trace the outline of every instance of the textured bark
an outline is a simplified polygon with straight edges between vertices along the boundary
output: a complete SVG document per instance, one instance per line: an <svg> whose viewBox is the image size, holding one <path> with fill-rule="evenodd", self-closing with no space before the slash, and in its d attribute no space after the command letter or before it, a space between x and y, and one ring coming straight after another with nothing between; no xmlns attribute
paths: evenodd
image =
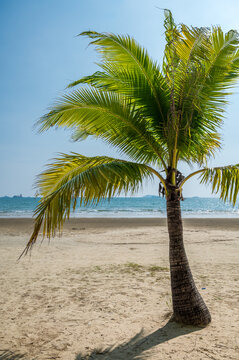
<svg viewBox="0 0 239 360"><path fill-rule="evenodd" d="M169 247L171 284L173 309L173 317L175 321L192 325L207 325L211 320L210 314L204 302L195 285L189 265L183 242L183 230L179 195L171 189L170 194L167 198L167 208L168 228L170 243Z"/></svg>

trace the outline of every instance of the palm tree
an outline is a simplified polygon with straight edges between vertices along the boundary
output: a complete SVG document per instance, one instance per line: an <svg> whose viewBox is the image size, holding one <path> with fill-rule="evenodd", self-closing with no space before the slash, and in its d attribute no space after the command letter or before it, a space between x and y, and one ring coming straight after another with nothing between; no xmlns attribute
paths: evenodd
<svg viewBox="0 0 239 360"><path fill-rule="evenodd" d="M37 184L41 198L35 212L35 226L30 239L23 253L27 253L35 243L42 227L44 236L50 237L55 235L55 230L61 230L64 220L69 218L71 209L75 209L78 198L81 204L97 203L103 199L110 198L121 193L135 193L145 178L159 178L161 192L166 195L170 256L170 265L173 311L174 320L187 324L206 325L211 321L211 316L195 285L184 248L180 203L183 185L192 177L198 175L202 184L212 184L212 191L219 194L222 200L228 200L235 204L239 188L239 164L220 167L208 168L207 162L221 146L220 130L226 98L239 75L239 37L237 31L232 30L224 34L219 26L210 29L176 25L169 10L165 10L165 29L166 43L162 68L150 58L147 52L132 37L89 31L80 34L88 37L101 56L100 70L69 85L71 87L82 84L80 88L65 94L38 123L40 133L52 127L64 127L72 129L74 141L81 140L89 136L101 139L119 150L129 161L103 156L87 157L76 153L62 154L49 165L47 170L39 175ZM184 178L177 168L183 163L199 166L199 170L195 171Z"/></svg>

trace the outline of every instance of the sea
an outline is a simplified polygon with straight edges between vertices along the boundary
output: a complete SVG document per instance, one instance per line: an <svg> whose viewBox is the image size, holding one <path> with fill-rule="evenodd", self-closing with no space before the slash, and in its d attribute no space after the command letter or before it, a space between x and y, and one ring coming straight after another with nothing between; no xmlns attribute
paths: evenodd
<svg viewBox="0 0 239 360"><path fill-rule="evenodd" d="M166 199L156 196L145 196L143 197L116 197L111 199L110 201L106 200L95 206L83 206L77 205L76 210L71 212L71 217L107 217L112 218L116 217L121 218L132 218L145 217L149 218L158 217L166 217ZM239 204L238 202L234 208L230 203L225 203L219 199L215 198L187 197L181 203L183 217L192 218L234 218L239 217ZM39 202L40 198L32 197L15 196L11 197L5 196L0 198L0 218L16 218L25 217L29 218L33 216L34 210Z"/></svg>

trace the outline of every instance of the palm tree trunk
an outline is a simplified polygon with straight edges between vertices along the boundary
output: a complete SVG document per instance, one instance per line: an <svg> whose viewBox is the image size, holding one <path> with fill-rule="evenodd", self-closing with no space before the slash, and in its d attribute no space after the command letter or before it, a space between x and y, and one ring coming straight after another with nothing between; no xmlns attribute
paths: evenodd
<svg viewBox="0 0 239 360"><path fill-rule="evenodd" d="M211 316L207 307L204 302L195 285L191 272L184 247L183 238L183 230L180 203L180 196L173 190L167 198L167 210L168 228L170 243L169 248L171 284L173 308L173 319L178 322L193 325L207 325L211 320Z"/></svg>

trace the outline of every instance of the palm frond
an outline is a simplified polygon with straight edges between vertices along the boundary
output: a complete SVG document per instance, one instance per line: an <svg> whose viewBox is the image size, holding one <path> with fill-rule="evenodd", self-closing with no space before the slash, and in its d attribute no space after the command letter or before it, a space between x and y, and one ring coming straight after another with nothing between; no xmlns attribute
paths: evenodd
<svg viewBox="0 0 239 360"><path fill-rule="evenodd" d="M201 175L200 174L201 179L200 183L212 185L212 192L220 194L220 198L224 201L230 201L235 206L238 195L239 189L239 164L235 165L231 165L223 167L217 167L213 168L203 169Z"/></svg>
<svg viewBox="0 0 239 360"><path fill-rule="evenodd" d="M88 84L102 90L113 92L116 92L130 99L130 101L135 103L142 113L153 123L154 127L160 129L166 125L170 99L170 95L168 86L164 78L157 68L152 75L152 80L157 91L157 96L161 105L161 111L159 111L157 100L152 92L150 87L144 76L144 74L136 68L136 69L110 62L104 62L98 65L101 67L102 71L98 71L91 75L83 78L69 85L70 87L80 84Z"/></svg>
<svg viewBox="0 0 239 360"><path fill-rule="evenodd" d="M238 69L238 50L239 42L238 33L232 30L225 34L222 31L220 27L213 27L212 30L205 28L197 28L181 25L180 30L180 35L174 39L174 50L177 62L172 73L172 84L171 93L173 94L174 112L174 118L177 124L175 132L171 133L175 138L177 129L177 146L182 158L189 157L189 154L201 153L200 149L210 147L210 152L203 151L205 157L211 156L220 146L220 138L218 134L222 124L225 105L227 104L227 97L239 76ZM195 160L193 155L190 160ZM207 145L207 140L211 142ZM215 146L211 147L214 142Z"/></svg>
<svg viewBox="0 0 239 360"><path fill-rule="evenodd" d="M142 115L140 111L130 99L126 99L119 94L112 92L101 91L100 89L89 88L76 90L69 94L62 97L49 113L48 113L39 120L38 124L40 133L54 126L72 128L74 140L82 139L88 135L92 135L105 141L109 144L116 147L123 153L140 162L156 163L161 161L162 165L165 149L164 144L160 144L159 137L149 121Z"/></svg>
<svg viewBox="0 0 239 360"><path fill-rule="evenodd" d="M114 92L120 95L137 108L141 115L147 123L148 129L151 129L157 136L157 142L163 144L164 146L168 146L167 142L166 131L168 118L169 100L170 102L169 89L167 88L165 80L162 81L162 77L160 73L155 73L154 81L157 86L158 92L160 92L160 100L164 114L163 118L161 115L154 97L150 89L141 72L111 63L106 62L100 65L103 71L98 71L90 76L85 77L79 80L77 83L86 84L93 86L101 91Z"/></svg>
<svg viewBox="0 0 239 360"><path fill-rule="evenodd" d="M164 95L168 91L168 87L157 63L150 58L146 50L142 47L130 36L122 36L113 34L99 33L91 31L87 31L80 34L80 35L88 37L93 40L89 43L96 46L97 51L101 54L103 64L110 64L114 66L114 68L118 67L123 70L127 70L130 75L131 90L134 91L134 88L132 80L132 75L137 78L138 83L140 79L140 87L143 89L147 89L148 95L150 94L157 108L157 112L161 119L165 119L168 111L168 98Z"/></svg>
<svg viewBox="0 0 239 360"><path fill-rule="evenodd" d="M120 194L135 193L142 184L143 179L149 179L153 177L153 174L158 174L155 170L144 164L139 164L103 156L92 157L88 157L75 153L69 154L71 155L62 154L61 157L54 159L53 163L49 165L47 170L39 175L37 185L40 196L42 197L35 211L35 226L31 237L22 255L27 253L36 242L40 229L43 228L43 236L51 237L55 235L56 230L61 231L63 223L69 217L72 209L74 212L78 199L81 205L92 204L96 204L105 199L109 199Z"/></svg>
<svg viewBox="0 0 239 360"><path fill-rule="evenodd" d="M179 30L173 19L172 13L169 9L165 9L164 11L164 15L165 19L164 18L165 37L166 43L164 52L163 65L163 72L171 88L174 81L173 76L174 70L177 65L179 58L178 60L177 54L175 50L175 44L178 39L182 37Z"/></svg>
<svg viewBox="0 0 239 360"><path fill-rule="evenodd" d="M118 36L111 34L102 34L91 32L81 34L89 37L102 55L103 63L99 64L103 71L99 71L91 76L82 79L77 83L87 83L95 87L120 94L129 98L140 111L142 116L147 122L149 127L156 136L156 141L162 145L160 152L168 163L172 163L172 157L176 150L178 158L189 163L206 164L207 160L220 148L221 144L219 132L223 119L223 113L230 87L234 86L238 73L239 65L238 34L235 30L224 34L220 27L202 28L188 27L182 24L177 27L169 10L165 10L165 31L166 43L163 66L164 77L160 70L158 65L151 60L145 50L129 37ZM158 107L157 98L161 106Z"/></svg>

